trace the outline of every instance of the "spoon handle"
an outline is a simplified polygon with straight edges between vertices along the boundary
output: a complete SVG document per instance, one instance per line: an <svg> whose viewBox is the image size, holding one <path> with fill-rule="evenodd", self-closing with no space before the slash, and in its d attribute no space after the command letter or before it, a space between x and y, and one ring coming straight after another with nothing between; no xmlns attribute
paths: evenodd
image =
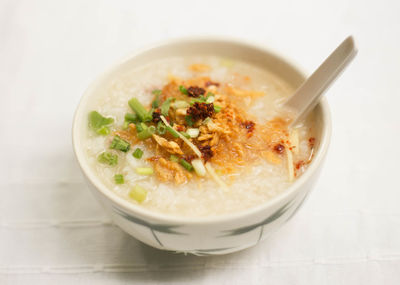
<svg viewBox="0 0 400 285"><path fill-rule="evenodd" d="M297 116L291 124L293 126L297 123L314 108L323 94L339 76L357 54L357 50L354 43L353 37L349 36L343 41L305 82L301 85L289 99L285 103L285 107L297 111Z"/></svg>

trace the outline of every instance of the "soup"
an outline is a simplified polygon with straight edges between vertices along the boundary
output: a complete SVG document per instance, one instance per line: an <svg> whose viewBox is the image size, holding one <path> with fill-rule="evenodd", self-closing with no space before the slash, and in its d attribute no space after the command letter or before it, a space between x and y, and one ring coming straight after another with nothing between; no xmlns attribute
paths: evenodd
<svg viewBox="0 0 400 285"><path fill-rule="evenodd" d="M156 61L133 69L110 80L108 86L89 107L87 136L85 142L86 153L92 169L110 190L130 201L150 210L178 216L207 216L239 211L261 204L282 192L302 174L312 160L315 141L313 134L312 114L302 122L294 127L289 127L294 114L283 108L282 104L294 91L293 87L272 73L244 62L210 56L174 57Z"/></svg>

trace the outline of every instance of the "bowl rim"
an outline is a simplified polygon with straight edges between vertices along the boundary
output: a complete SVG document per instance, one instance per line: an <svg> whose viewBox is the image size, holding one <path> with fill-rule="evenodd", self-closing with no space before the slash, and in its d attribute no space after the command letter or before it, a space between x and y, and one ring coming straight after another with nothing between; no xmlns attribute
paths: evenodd
<svg viewBox="0 0 400 285"><path fill-rule="evenodd" d="M293 59L287 60L273 49L241 39L223 36L198 36L194 37L183 37L166 40L155 43L136 50L118 60L95 78L84 92L77 106L73 117L72 134L72 143L75 156L82 171L87 180L94 186L94 188L113 203L131 214L133 213L147 219L155 220L166 223L171 223L183 225L196 224L213 224L237 220L247 216L251 216L280 204L296 192L319 170L326 155L329 145L331 137L332 127L331 117L327 101L324 96L316 106L321 108L321 115L323 123L319 148L307 170L280 194L258 205L242 210L235 212L216 215L194 217L192 216L186 217L163 213L150 210L135 204L121 197L111 190L106 187L94 173L85 159L83 150L78 148L78 122L79 114L84 111L82 107L86 99L95 87L100 81L127 61L145 52L155 48L163 48L170 45L183 44L189 44L195 42L216 42L229 44L239 46L250 49L255 49L263 53L268 54L279 61L283 62L299 74L305 78L305 73Z"/></svg>

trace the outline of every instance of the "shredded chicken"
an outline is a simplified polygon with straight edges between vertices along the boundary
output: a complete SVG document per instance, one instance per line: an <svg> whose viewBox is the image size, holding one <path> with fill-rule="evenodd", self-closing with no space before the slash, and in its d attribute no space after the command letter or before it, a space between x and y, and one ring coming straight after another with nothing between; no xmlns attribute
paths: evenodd
<svg viewBox="0 0 400 285"><path fill-rule="evenodd" d="M170 153L175 154L175 153L178 154L183 155L183 153L181 149L177 143L173 141L169 141L157 135L153 134L152 136L157 143L167 151Z"/></svg>
<svg viewBox="0 0 400 285"><path fill-rule="evenodd" d="M129 124L129 126L127 130L124 130L116 131L112 134L117 135L122 139L125 140L132 144L136 144L138 141L137 135L135 133L136 128L134 124Z"/></svg>
<svg viewBox="0 0 400 285"><path fill-rule="evenodd" d="M191 177L191 174L188 173L187 172L185 176L185 172L181 166L175 162L169 161L163 158L159 158L158 160L154 161L154 169L156 176L157 174L158 179L164 182L175 182L176 184L180 184L184 183L188 180L187 179Z"/></svg>

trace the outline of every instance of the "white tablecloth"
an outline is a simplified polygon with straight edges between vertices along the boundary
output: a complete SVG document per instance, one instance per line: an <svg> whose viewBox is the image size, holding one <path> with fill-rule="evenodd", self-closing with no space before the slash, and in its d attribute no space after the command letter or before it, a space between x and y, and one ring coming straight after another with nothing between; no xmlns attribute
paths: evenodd
<svg viewBox="0 0 400 285"><path fill-rule="evenodd" d="M399 184L400 134L400 55L400 2L396 1L235 1L3 1L0 5L0 129L1 136L0 195L0 284L148 284L171 283L200 284L400 284L400 188ZM205 34L234 36L266 45L280 51L310 72L349 34L354 34L360 51L355 61L328 93L333 119L333 135L329 155L317 187L299 213L272 238L251 249L225 256L200 257L169 253L150 248L133 239L111 223L85 186L72 152L71 141L71 125L73 113L81 95L92 79L115 61L135 49L160 40L180 36Z"/></svg>

